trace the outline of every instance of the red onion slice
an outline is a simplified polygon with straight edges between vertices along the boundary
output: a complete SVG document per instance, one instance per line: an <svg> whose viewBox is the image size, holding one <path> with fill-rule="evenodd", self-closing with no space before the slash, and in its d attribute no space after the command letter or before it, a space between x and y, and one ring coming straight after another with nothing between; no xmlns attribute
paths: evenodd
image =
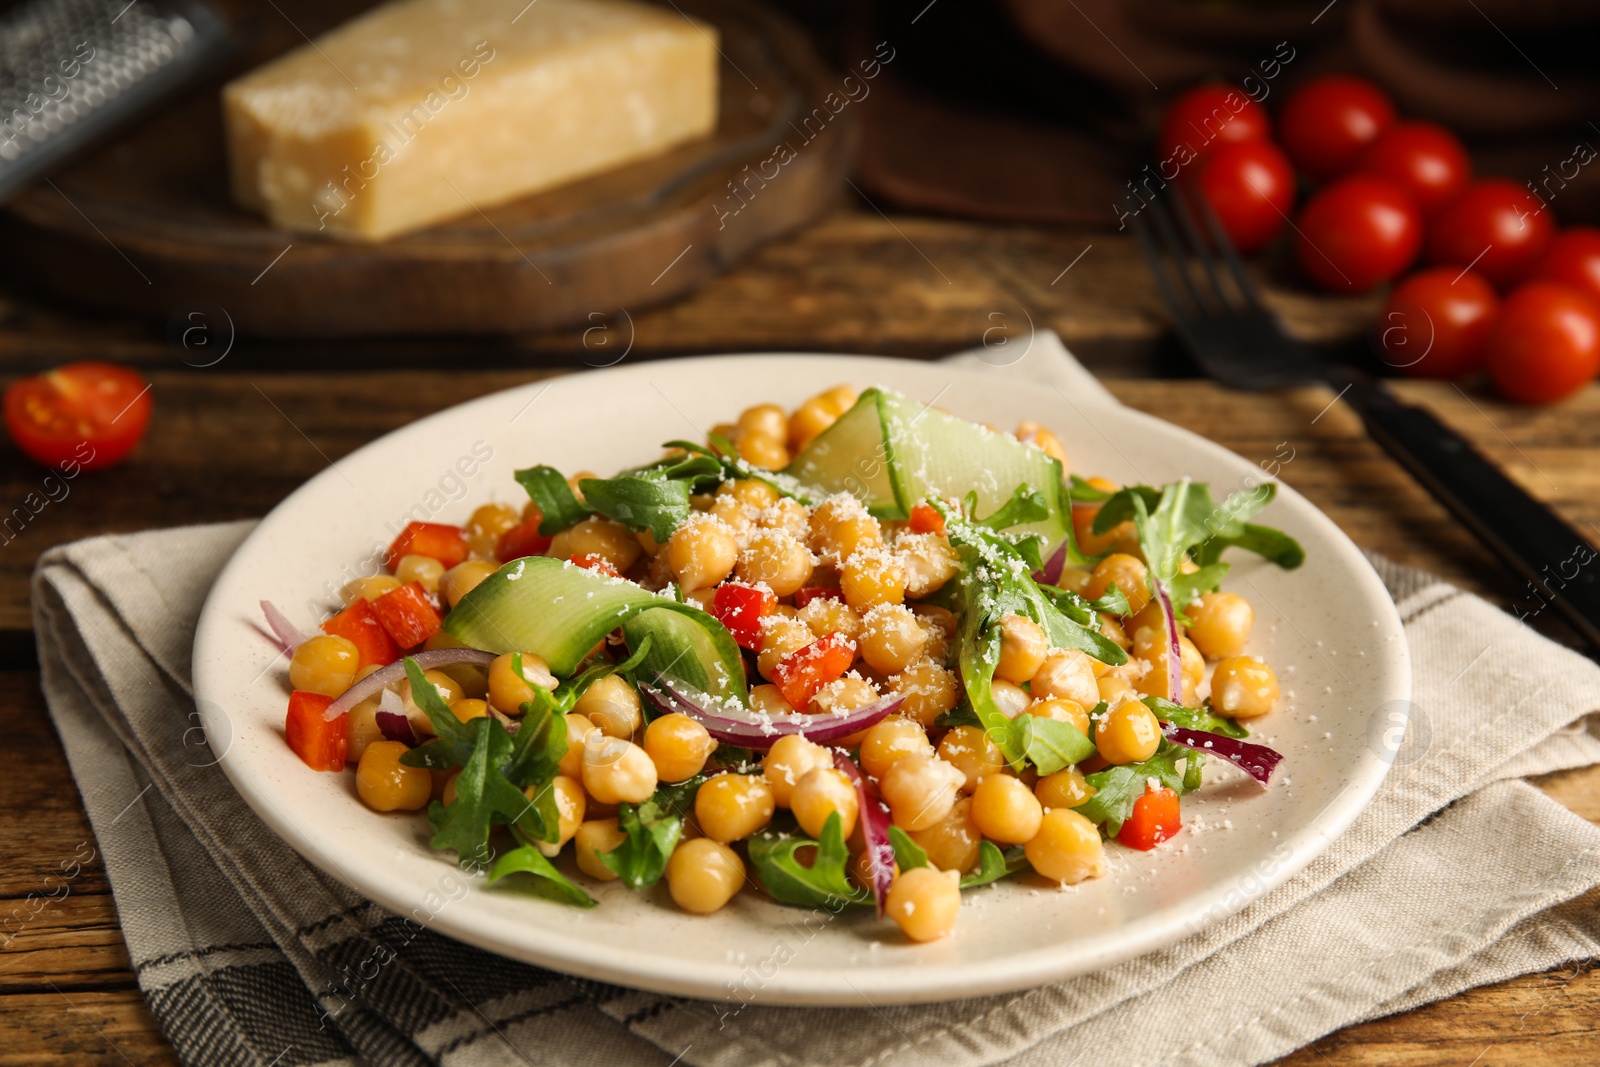
<svg viewBox="0 0 1600 1067"><path fill-rule="evenodd" d="M324 713L327 720L332 721L365 698L406 678L404 663L406 659L412 659L424 670L460 663L488 665L497 657L494 653L473 649L438 649L419 652L395 661L354 684L330 704Z"/></svg>
<svg viewBox="0 0 1600 1067"><path fill-rule="evenodd" d="M375 715L376 724L386 740L402 742L409 747L415 747L418 739L410 722L403 710L399 712L379 709Z"/></svg>
<svg viewBox="0 0 1600 1067"><path fill-rule="evenodd" d="M1173 604L1163 582L1151 574L1151 588L1162 609L1168 636L1168 699L1176 704L1184 705L1181 645Z"/></svg>
<svg viewBox="0 0 1600 1067"><path fill-rule="evenodd" d="M712 736L722 743L755 749L768 749L780 736L798 734L817 744L829 744L873 725L895 711L903 704L904 696L889 696L841 715L792 713L768 716L742 709L726 708L710 696L690 690L657 673L654 684L641 684L641 693L663 714L682 713L701 722ZM716 704L717 711L708 710L708 704Z"/></svg>
<svg viewBox="0 0 1600 1067"><path fill-rule="evenodd" d="M1268 785L1276 767L1284 758L1282 754L1271 748L1218 734L1179 727L1169 722L1162 722L1163 734L1172 742L1197 751L1222 757L1249 774L1263 785Z"/></svg>
<svg viewBox="0 0 1600 1067"><path fill-rule="evenodd" d="M1056 586L1064 569L1067 553L1068 541L1064 540L1061 544L1045 563L1042 569L1032 575L1034 582L1040 585Z"/></svg>
<svg viewBox="0 0 1600 1067"><path fill-rule="evenodd" d="M260 606L270 627L286 653L292 654L297 647L306 640L306 636L297 629L271 601L261 600Z"/></svg>
<svg viewBox="0 0 1600 1067"><path fill-rule="evenodd" d="M894 850L889 838L890 814L875 787L848 755L835 751L834 758L836 768L854 783L858 795L860 822L872 877L874 894L879 918L883 916L889 891L893 884L895 863Z"/></svg>

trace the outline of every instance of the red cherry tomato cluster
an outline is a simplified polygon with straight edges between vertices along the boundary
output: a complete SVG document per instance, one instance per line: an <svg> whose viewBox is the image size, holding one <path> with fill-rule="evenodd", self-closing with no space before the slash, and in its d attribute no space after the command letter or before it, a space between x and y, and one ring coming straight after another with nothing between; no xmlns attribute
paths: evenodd
<svg viewBox="0 0 1600 1067"><path fill-rule="evenodd" d="M1286 98L1274 125L1266 110L1233 85L1207 84L1191 89L1172 104L1161 127L1162 158L1191 169L1195 186L1240 252L1255 253L1292 228L1295 259L1308 279L1332 293L1364 293L1395 282L1377 327L1378 342L1385 360L1405 374L1450 379L1483 370L1504 395L1526 403L1547 403L1566 396L1600 373L1600 228L1574 227L1558 232L1552 209L1525 186L1504 178L1474 178L1467 152L1453 132L1432 123L1402 120L1385 92L1368 81L1347 75L1327 75L1306 82ZM1314 185L1296 214L1296 172ZM1405 276L1420 257L1427 268Z"/></svg>

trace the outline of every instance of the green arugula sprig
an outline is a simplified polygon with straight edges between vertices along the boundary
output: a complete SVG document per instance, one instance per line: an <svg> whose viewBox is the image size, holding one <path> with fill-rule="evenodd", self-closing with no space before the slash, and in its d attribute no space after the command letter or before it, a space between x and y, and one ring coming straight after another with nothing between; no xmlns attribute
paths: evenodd
<svg viewBox="0 0 1600 1067"><path fill-rule="evenodd" d="M1148 759L1140 763L1115 766L1087 775L1085 781L1097 791L1085 803L1074 809L1101 827L1107 837L1115 837L1131 814L1135 801L1145 793L1151 779L1181 795L1199 786L1198 773L1191 783L1187 775L1177 769L1177 762L1198 754L1163 739L1156 752Z"/></svg>
<svg viewBox="0 0 1600 1067"><path fill-rule="evenodd" d="M641 804L623 803L618 810L618 827L627 839L613 851L599 854L600 861L617 875L628 888L636 890L649 888L659 881L669 860L681 837L684 814L691 809L698 789L705 779L700 774L683 782L660 785L650 799Z"/></svg>
<svg viewBox="0 0 1600 1067"><path fill-rule="evenodd" d="M747 849L752 868L766 893L781 903L836 911L846 906L870 906L874 904L874 894L850 883L847 873L849 857L842 832L842 825L838 812L829 813L819 838L814 840L797 829L768 829L748 839ZM802 849L815 849L815 855L810 865L800 863L799 854Z"/></svg>

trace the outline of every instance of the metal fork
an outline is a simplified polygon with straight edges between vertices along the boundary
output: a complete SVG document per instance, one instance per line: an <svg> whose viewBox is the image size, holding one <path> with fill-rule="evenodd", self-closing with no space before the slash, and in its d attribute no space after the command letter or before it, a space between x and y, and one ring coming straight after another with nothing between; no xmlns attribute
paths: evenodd
<svg viewBox="0 0 1600 1067"><path fill-rule="evenodd" d="M1555 608L1595 651L1600 653L1600 582L1590 541L1515 483L1459 435L1426 410L1400 401L1378 380L1360 369L1324 361L1310 346L1289 336L1262 302L1257 287L1208 206L1179 185L1172 185L1133 217L1135 233L1178 333L1206 373L1231 388L1255 391L1324 383L1335 389L1361 417L1369 435L1515 573L1525 581L1537 598Z"/></svg>

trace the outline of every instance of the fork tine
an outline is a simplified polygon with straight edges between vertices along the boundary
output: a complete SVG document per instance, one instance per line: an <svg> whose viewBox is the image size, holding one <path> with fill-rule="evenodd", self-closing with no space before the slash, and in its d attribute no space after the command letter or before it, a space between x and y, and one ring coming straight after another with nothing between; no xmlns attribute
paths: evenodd
<svg viewBox="0 0 1600 1067"><path fill-rule="evenodd" d="M1202 317L1213 317L1226 308L1217 309L1195 282L1189 263L1191 256L1186 243L1178 234L1162 196L1157 195L1136 218L1149 215L1153 231L1171 259L1173 270L1180 279L1197 313Z"/></svg>
<svg viewBox="0 0 1600 1067"><path fill-rule="evenodd" d="M1229 291L1218 263L1218 258L1210 244L1201 234L1195 219L1195 208L1189 196L1185 195L1187 187L1174 185L1171 191L1174 201L1172 210L1187 240L1188 246L1209 285L1221 314L1237 314L1240 309ZM1231 249L1231 244L1224 236L1217 247L1226 246ZM1200 200L1204 211L1204 197L1197 194L1192 198Z"/></svg>
<svg viewBox="0 0 1600 1067"><path fill-rule="evenodd" d="M1196 313L1204 315L1204 308L1184 299L1174 283L1174 274L1183 277L1183 284L1193 295L1193 287L1188 282L1181 260L1174 249L1166 249L1171 258L1170 266L1158 245L1158 240L1145 216L1147 208L1133 217L1133 229L1164 303L1180 331L1193 337Z"/></svg>
<svg viewBox="0 0 1600 1067"><path fill-rule="evenodd" d="M1235 246L1222 229L1219 220L1209 204L1203 197L1199 197L1199 214L1205 225L1215 247L1219 250L1242 297L1252 311L1264 311L1264 305L1254 280L1244 265Z"/></svg>

